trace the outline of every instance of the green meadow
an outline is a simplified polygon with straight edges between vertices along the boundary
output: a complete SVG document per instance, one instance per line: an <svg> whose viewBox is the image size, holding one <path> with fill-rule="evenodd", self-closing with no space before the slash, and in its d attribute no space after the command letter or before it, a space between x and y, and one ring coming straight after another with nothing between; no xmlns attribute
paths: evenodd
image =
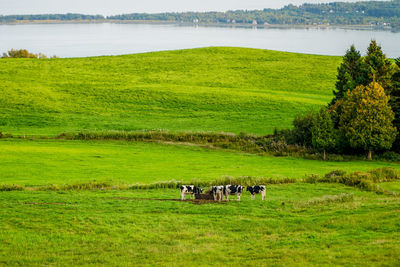
<svg viewBox="0 0 400 267"><path fill-rule="evenodd" d="M170 189L128 191L0 192L0 264L7 266L206 266L214 265L241 266L305 266L314 265L361 266L397 266L400 260L400 202L398 197L379 195L339 185L288 184L268 186L266 201L256 200L251 202L249 194L244 194L241 202L218 203L195 205L190 202L174 201L179 195L179 191Z"/></svg>
<svg viewBox="0 0 400 267"><path fill-rule="evenodd" d="M287 177L301 179L306 175L315 174L323 175L334 170L341 169L349 172L370 170L387 166L400 169L400 165L396 163L369 161L334 162L304 159L291 157L282 157L262 156L218 149L211 149L197 146L119 141L77 141L55 140L28 140L2 139L0 143L0 162L1 184L36 185L81 183L93 181L120 184L149 183L172 180L190 181L194 179L205 180L214 180L225 175L234 176L248 176L282 178Z"/></svg>
<svg viewBox="0 0 400 267"><path fill-rule="evenodd" d="M289 128L295 115L326 104L331 98L340 57L295 54L257 49L216 47L104 57L52 59L0 59L0 131L4 134L0 141L0 266L204 266L218 265L237 266L305 266L316 265L361 266L397 266L400 261L400 181L395 179L379 184L380 191L368 191L340 184L303 183L303 177L314 174L321 176L333 170L360 171L389 167L399 170L399 163L360 160L344 161L324 161L253 154L189 143L100 140L93 141L52 139L63 132L118 130L163 130L171 132L244 132L257 135L271 134L275 128ZM267 185L267 199L261 202L260 195L252 202L248 191L243 194L242 201L195 203L191 201L178 201L180 189L134 189L117 185L147 184L165 181L211 181L226 176L246 176L282 179L294 178L290 184ZM71 185L89 182L105 182L116 187L67 190L53 185Z"/></svg>
<svg viewBox="0 0 400 267"><path fill-rule="evenodd" d="M341 61L341 57L307 55L246 48L224 48L218 47L105 57L53 59L0 59L0 131L16 134L54 135L65 131L96 130L144 130L159 129L173 131L204 131L264 134L271 133L275 127L290 127L295 114L319 107L327 103L332 97L337 67Z"/></svg>

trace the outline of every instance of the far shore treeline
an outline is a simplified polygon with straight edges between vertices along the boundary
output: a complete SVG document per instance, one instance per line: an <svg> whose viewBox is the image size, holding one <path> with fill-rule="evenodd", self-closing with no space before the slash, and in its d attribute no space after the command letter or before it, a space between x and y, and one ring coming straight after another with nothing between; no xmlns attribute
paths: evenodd
<svg viewBox="0 0 400 267"><path fill-rule="evenodd" d="M123 14L111 16L75 14L50 14L28 15L14 15L0 16L0 23L13 23L35 21L153 21L183 23L216 24L239 24L262 25L320 25L324 24L339 25L369 25L383 27L400 28L400 0L395 0L391 1L372 1L351 3L337 2L322 4L305 4L297 6L291 4L279 9L247 10L240 10L221 12L176 12L151 14L145 13L139 13Z"/></svg>

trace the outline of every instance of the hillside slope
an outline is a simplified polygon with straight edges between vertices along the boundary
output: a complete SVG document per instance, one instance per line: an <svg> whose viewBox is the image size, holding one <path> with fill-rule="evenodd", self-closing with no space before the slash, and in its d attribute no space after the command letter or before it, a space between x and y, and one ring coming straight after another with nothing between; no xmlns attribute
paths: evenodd
<svg viewBox="0 0 400 267"><path fill-rule="evenodd" d="M295 114L326 104L332 98L336 69L342 58L336 57L308 55L245 48L203 48L106 57L59 59L0 59L0 131L21 134L38 134L51 135L66 131L105 129L132 130L153 129L161 129L173 131L206 131L245 132L257 134L271 133L274 127L289 127Z"/></svg>

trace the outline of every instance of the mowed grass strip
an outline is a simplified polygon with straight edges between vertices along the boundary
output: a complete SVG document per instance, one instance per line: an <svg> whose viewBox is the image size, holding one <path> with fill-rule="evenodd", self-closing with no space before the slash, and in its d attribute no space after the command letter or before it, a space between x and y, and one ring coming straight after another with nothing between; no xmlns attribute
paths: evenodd
<svg viewBox="0 0 400 267"><path fill-rule="evenodd" d="M232 266L255 265L261 266L350 265L397 265L400 259L400 203L399 198L364 192L340 185L311 184L268 185L266 201L262 202L259 196L252 202L248 193L244 194L241 202L232 201L226 204L217 204L194 205L190 202L170 201L160 201L155 199L175 199L179 197L179 190L98 191L64 192L0 192L0 263L6 265L55 265L146 266L150 265L173 266L228 264ZM327 196L333 199L344 194L353 194L352 198L343 201L325 202Z"/></svg>
<svg viewBox="0 0 400 267"><path fill-rule="evenodd" d="M252 176L282 178L286 177L295 178L302 178L308 174L318 174L323 175L333 170L340 169L348 171L365 171L377 168L388 167L400 169L400 165L395 163L368 161L334 162L300 159L302 158L261 156L224 150L204 148L195 146L119 141L81 141L2 139L0 143L0 175L2 184L36 185L57 184L67 184L79 182L100 181L129 184L134 183L149 183L174 179L178 180L189 181L195 178L202 180L213 180L224 175L237 176Z"/></svg>
<svg viewBox="0 0 400 267"><path fill-rule="evenodd" d="M172 131L221 131L238 133L243 132L258 134L272 133L274 127L290 127L292 120L296 113L319 107L327 103L332 97L337 67L341 61L340 57L308 55L264 50L258 49L215 47L106 57L51 59L0 59L0 131L18 134L33 134L54 135L67 131L94 130L145 130L160 129Z"/></svg>

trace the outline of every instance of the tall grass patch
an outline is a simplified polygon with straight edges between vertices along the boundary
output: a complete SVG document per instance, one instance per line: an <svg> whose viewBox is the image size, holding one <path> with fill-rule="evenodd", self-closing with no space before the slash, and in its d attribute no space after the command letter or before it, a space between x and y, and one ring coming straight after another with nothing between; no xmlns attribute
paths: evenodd
<svg viewBox="0 0 400 267"><path fill-rule="evenodd" d="M383 182L387 182L400 179L400 171L390 167L384 167L380 168L371 170L364 172L358 172L346 173L346 171L340 170L335 170L328 173L325 176L321 177L318 175L313 174L308 176L304 178L304 182L309 183L340 183L345 185L359 188L363 190L374 191L380 193L385 193L379 187L376 183Z"/></svg>

